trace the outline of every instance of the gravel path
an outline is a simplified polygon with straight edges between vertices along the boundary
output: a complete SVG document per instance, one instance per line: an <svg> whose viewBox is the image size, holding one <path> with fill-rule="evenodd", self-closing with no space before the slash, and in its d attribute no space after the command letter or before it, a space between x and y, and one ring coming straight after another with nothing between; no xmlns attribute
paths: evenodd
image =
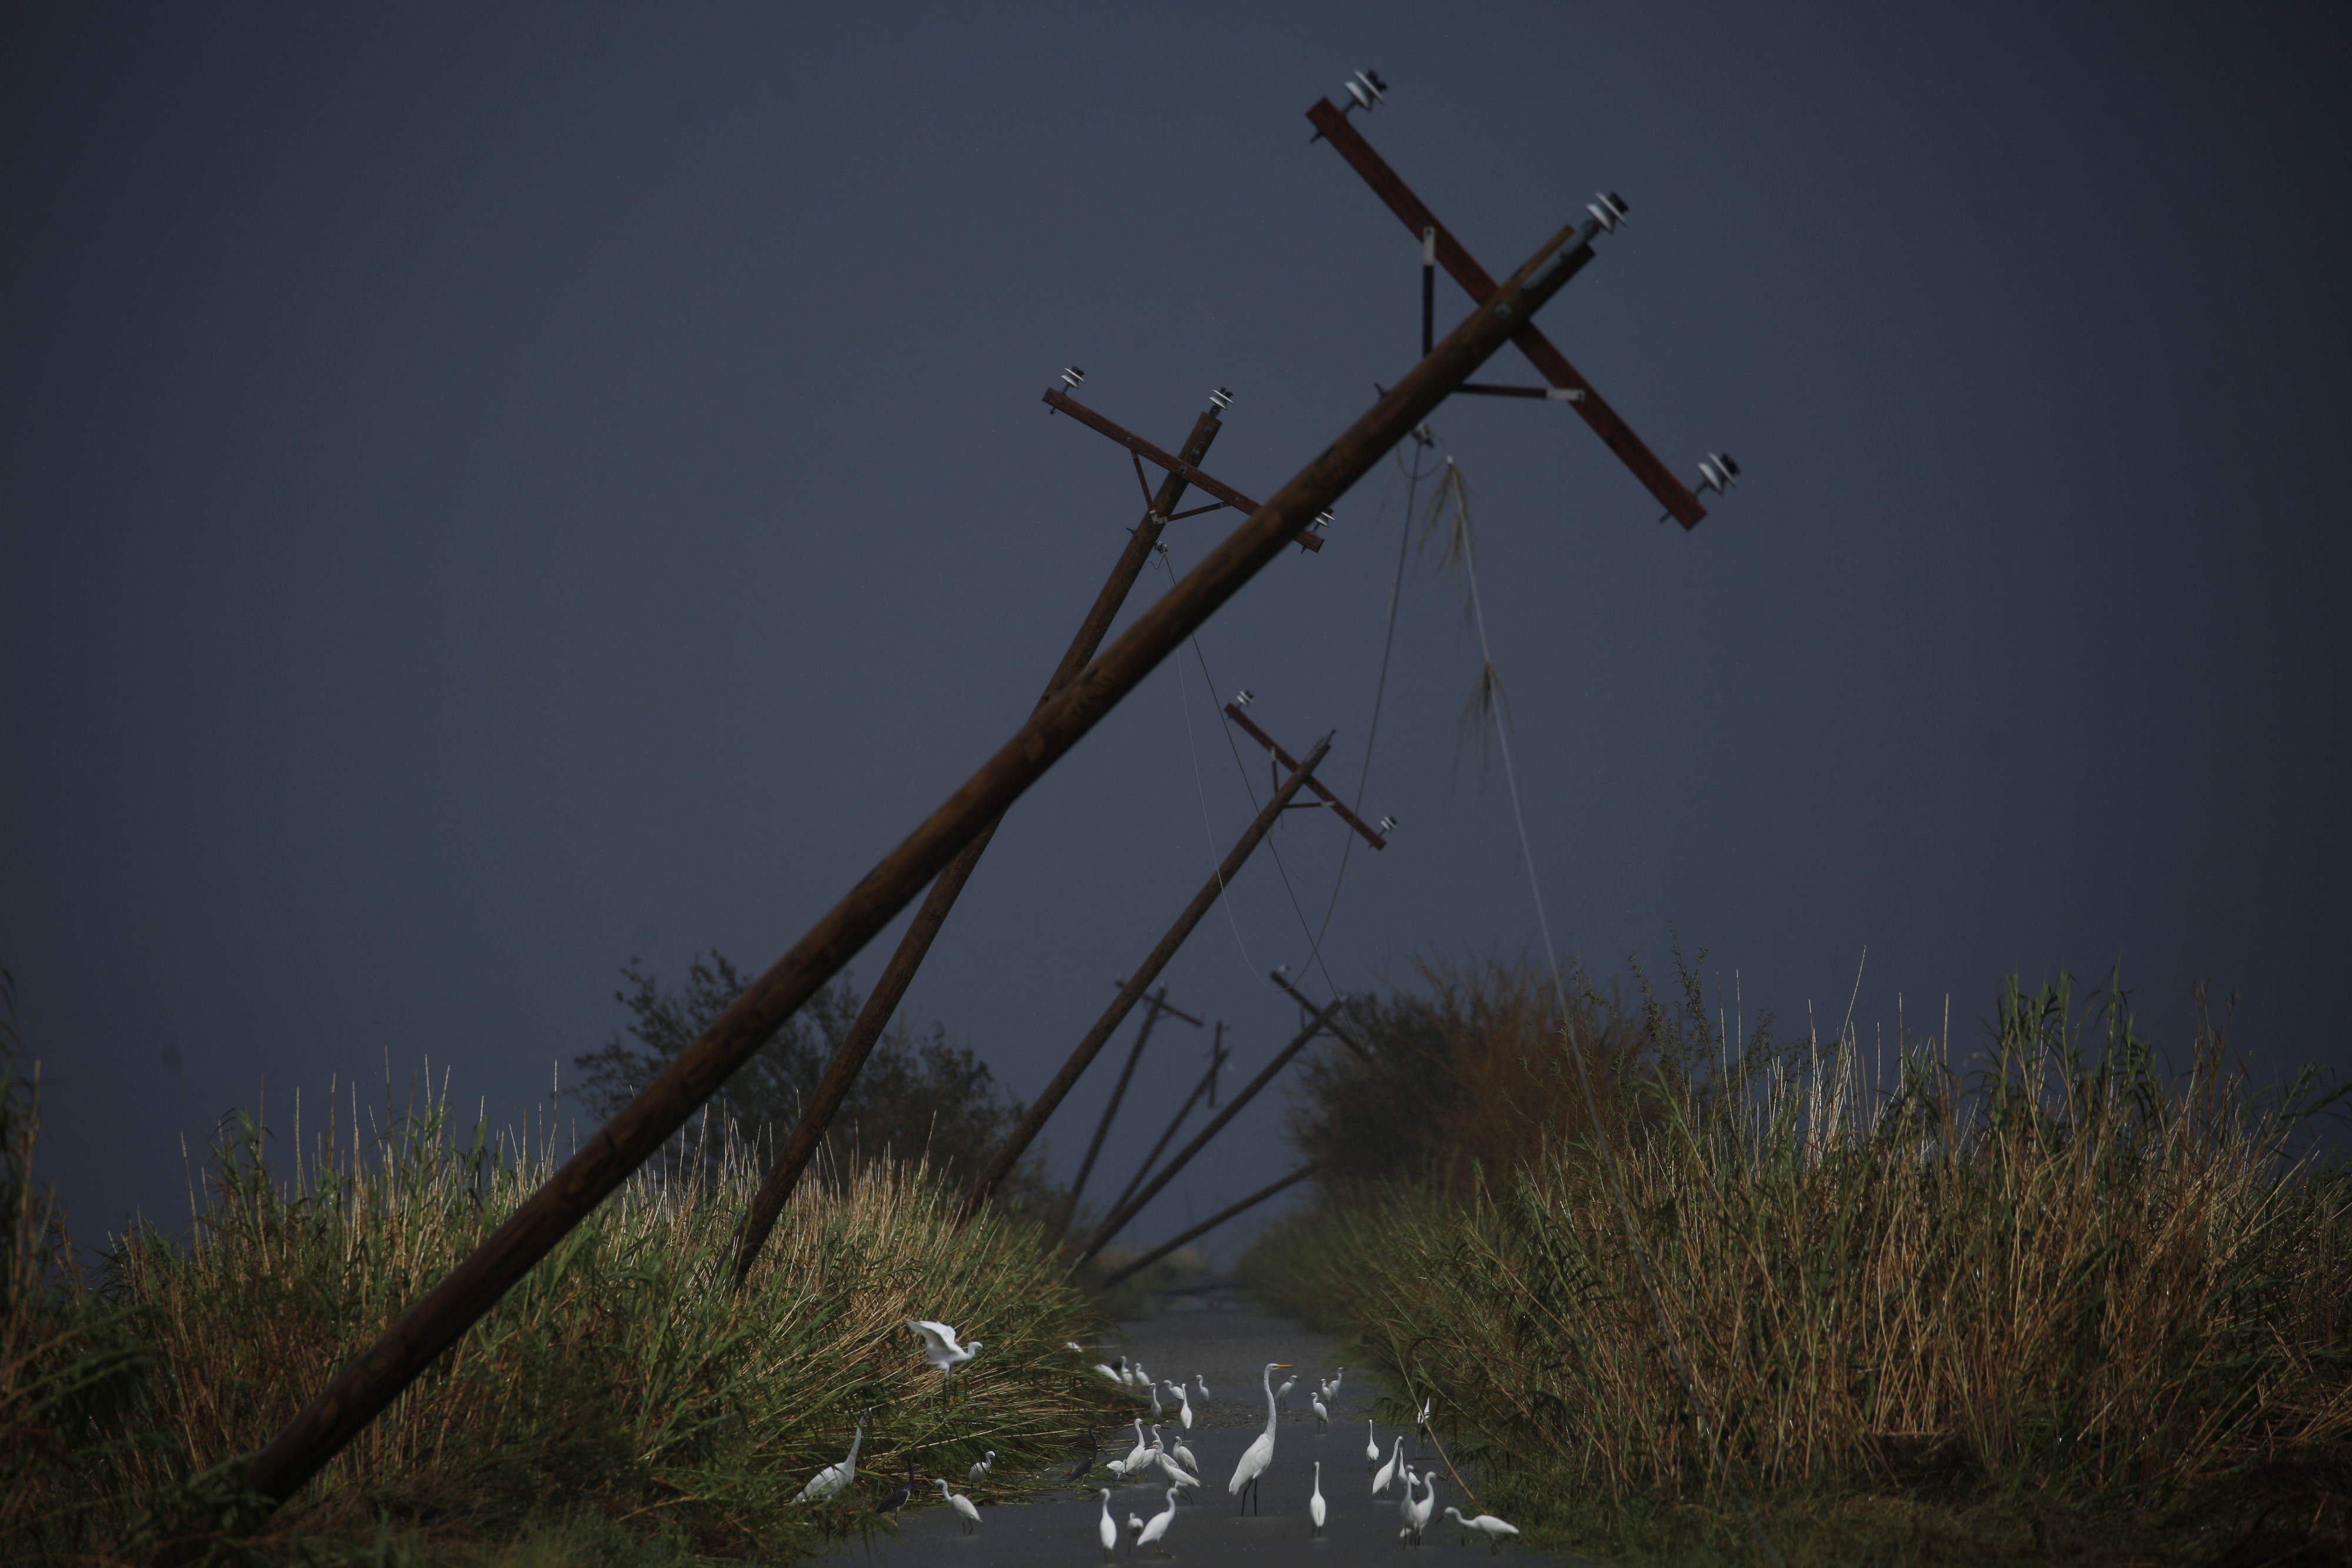
<svg viewBox="0 0 2352 1568"><path fill-rule="evenodd" d="M1201 1461L1203 1487L1197 1501L1179 1503L1165 1542L1170 1556L1206 1563L1397 1562L1399 1489L1372 1498L1365 1456L1367 1408L1381 1391L1373 1378L1352 1369L1345 1375L1332 1431L1319 1435L1304 1393L1334 1369L1329 1343L1294 1324L1213 1293L1170 1299L1169 1311L1152 1321L1126 1323L1100 1359L1128 1354L1157 1379L1206 1378L1213 1398L1205 1409L1195 1400L1193 1429L1179 1434L1172 1400L1162 1434L1184 1438ZM1029 1502L982 1508L982 1525L970 1536L933 1488L929 1507L911 1506L898 1515L898 1537L845 1543L820 1561L883 1564L886 1568L1100 1563L1098 1491L1059 1490ZM1239 1519L1224 1487L1244 1448L1265 1425L1262 1370L1269 1361L1294 1363L1302 1386L1291 1396L1292 1415L1278 1425L1275 1465L1261 1485L1262 1514ZM1167 1507L1165 1490L1136 1483L1112 1491L1112 1517L1123 1525L1130 1512L1147 1520ZM1427 1546L1452 1548L1463 1534L1443 1517L1445 1505L1462 1503L1461 1491L1441 1465L1436 1513L1426 1536ZM1328 1521L1322 1538L1312 1538L1307 1504L1318 1459ZM1586 1560L1506 1546L1505 1554L1523 1562L1580 1566ZM1131 1427L1101 1437L1101 1459L1122 1457L1136 1440ZM1381 1427L1380 1443L1391 1449L1398 1429ZM1091 1479L1097 1488L1108 1481L1098 1465Z"/></svg>

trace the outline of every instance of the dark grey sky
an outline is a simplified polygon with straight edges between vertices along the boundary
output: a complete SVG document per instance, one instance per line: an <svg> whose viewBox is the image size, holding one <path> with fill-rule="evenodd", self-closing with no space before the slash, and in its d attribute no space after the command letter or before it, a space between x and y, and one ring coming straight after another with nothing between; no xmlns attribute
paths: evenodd
<svg viewBox="0 0 2352 1568"><path fill-rule="evenodd" d="M1214 383L1237 393L1213 470L1268 494L1412 360L1418 247L1302 119L1353 68L1378 68L1394 91L1366 133L1493 270L1506 272L1602 185L1629 198L1633 221L1545 315L1545 329L1675 468L1727 448L1749 483L1685 536L1563 409L1457 402L1434 421L1477 487L1486 600L1556 927L1604 976L1681 934L1758 1007L1842 1017L1864 946L1863 1027L1941 1012L1973 1039L2000 975L2123 969L2156 1036L2182 1042L2194 977L2242 993L2241 1038L2268 1072L2314 1056L2345 1067L2346 458L2351 53L2341 7L1143 7L16 8L0 26L0 950L52 1081L50 1163L87 1232L184 1204L180 1150L266 1084L280 1126L293 1091L446 1068L454 1097L510 1121L617 1025L616 968L634 954L667 974L706 946L766 964L1022 718L1139 509L1119 454L1036 401L1069 361L1096 407L1171 446ZM1188 692L1219 849L1251 810L1197 676L1164 668L1016 810L918 984L915 1003L1033 1092L1210 865L1181 699ZM1412 575L1367 806L1405 823L1386 854L1354 857L1326 956L1346 987L1428 946L1521 952L1535 936L1500 781L1456 761L1454 720L1475 666L1446 585ZM1213 677L1295 747L1336 726L1335 775L1360 768L1402 498L1387 469L1343 503L1329 549L1270 569L1202 637ZM1226 1021L1244 1070L1277 1045L1295 1014L1252 973L1307 950L1273 864L1262 859L1170 971L1174 999ZM1271 1104L1139 1228L1158 1233L1283 1168ZM1328 898L1340 841L1319 816L1281 838L1303 904ZM1108 1086L1104 1071L1052 1131L1066 1168ZM1154 1104L1198 1069L1187 1037L1141 1076ZM1171 532L1180 571L1225 524L1204 517Z"/></svg>

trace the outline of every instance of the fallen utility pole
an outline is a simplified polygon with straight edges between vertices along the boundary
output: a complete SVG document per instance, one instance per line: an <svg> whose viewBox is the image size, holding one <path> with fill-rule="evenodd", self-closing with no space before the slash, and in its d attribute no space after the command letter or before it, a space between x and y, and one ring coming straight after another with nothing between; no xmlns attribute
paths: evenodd
<svg viewBox="0 0 2352 1568"><path fill-rule="evenodd" d="M795 1186L811 1160L1001 823L991 821L940 875L831 1061L788 1141L763 1178L746 1218L738 1246L734 1280L740 1287ZM1183 473L1171 471L1155 494L1147 497L1147 509L1047 685L1038 706L1051 700L1090 661L1144 567L1189 482ZM1186 464L1198 464L1222 429L1216 403L1201 413L1182 449Z"/></svg>
<svg viewBox="0 0 2352 1568"><path fill-rule="evenodd" d="M1215 1109L1215 1082L1228 1053L1221 1042L1223 1025L1220 1021L1212 1052L1211 1064L1173 1116L1159 1139L1110 1207L1112 1213L1125 1206L1141 1182L1149 1176L1154 1165L1204 1092L1208 1094L1211 1109Z"/></svg>
<svg viewBox="0 0 2352 1568"><path fill-rule="evenodd" d="M1294 1171L1267 1186L1242 1199L1121 1267L1100 1281L1096 1289L1108 1290L1219 1226L1314 1175L1321 1168L1320 1163L1311 1163Z"/></svg>
<svg viewBox="0 0 2352 1568"><path fill-rule="evenodd" d="M1203 916L1222 895L1290 800L1328 752L1330 737L1320 739L1248 826L1226 857L1181 913L1036 1099L983 1170L974 1177L961 1214L965 1221L976 1215L997 1185L1010 1173L1086 1069Z"/></svg>
<svg viewBox="0 0 2352 1568"><path fill-rule="evenodd" d="M281 1504L402 1392L661 1145L828 980L1201 625L1290 545L1292 535L1362 478L1590 261L1598 224L1572 225L1551 237L1513 277L1085 667L738 997L711 1025L587 1141L547 1182L307 1403L253 1459L243 1479L255 1495Z"/></svg>
<svg viewBox="0 0 2352 1568"><path fill-rule="evenodd" d="M1204 1027L1204 1021L1166 1003L1165 986L1146 999L1147 1013L1108 1102L1101 1116L1086 1155L1073 1182L1064 1221L1065 1228L1076 1207L1160 1015L1164 1011L1197 1027Z"/></svg>
<svg viewBox="0 0 2352 1568"><path fill-rule="evenodd" d="M1133 1219L1220 1131L1303 1050L1323 1031L1329 1017L1337 1012L1345 1001L1339 998L1316 1015L1183 1150L1107 1220L1078 1261L1080 1265L1097 1254L1118 1230Z"/></svg>
<svg viewBox="0 0 2352 1568"><path fill-rule="evenodd" d="M1315 1011L1315 1005L1289 981L1286 967L1270 972L1269 978L1296 1001L1304 1015ZM1327 1030L1362 1060L1369 1061L1371 1054L1364 1044L1335 1022L1326 1024Z"/></svg>
<svg viewBox="0 0 2352 1568"><path fill-rule="evenodd" d="M1176 477L1218 498L1215 504L1171 516L1170 521L1230 507L1246 515L1255 515L1260 504L1231 486L1197 469L1192 462L1172 458L1160 448L1057 390L1049 388L1044 398L1050 406L1097 430L1129 449L1136 458L1150 461ZM1298 529L1292 541L1311 551L1320 551L1325 540L1310 527Z"/></svg>
<svg viewBox="0 0 2352 1568"><path fill-rule="evenodd" d="M1225 716L1267 750L1272 758L1286 768L1297 766L1289 754L1263 729L1246 716L1240 701L1227 702L1223 710ZM1360 835L1376 850L1384 849L1386 841L1379 831L1358 818L1337 795L1318 780L1309 779L1309 788L1354 831Z"/></svg>
<svg viewBox="0 0 2352 1568"><path fill-rule="evenodd" d="M1482 308L1496 295L1496 282L1349 122L1346 111L1324 99L1307 111L1309 120L1423 245L1424 298L1429 296L1430 262L1440 263ZM1524 322L1512 332L1513 340L1538 371L1685 529L1693 528L1707 514L1696 497L1675 476L1548 339L1530 323ZM1622 203L1602 198L1610 209L1588 208L1601 226L1612 231L1624 210ZM1504 395L1548 396L1551 393L1533 389ZM1478 386L1480 392L1503 390Z"/></svg>

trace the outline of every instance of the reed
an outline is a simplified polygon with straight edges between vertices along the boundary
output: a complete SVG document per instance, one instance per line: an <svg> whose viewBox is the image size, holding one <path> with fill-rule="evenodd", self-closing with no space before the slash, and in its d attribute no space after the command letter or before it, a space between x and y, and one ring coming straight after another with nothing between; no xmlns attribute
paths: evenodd
<svg viewBox="0 0 2352 1568"><path fill-rule="evenodd" d="M641 1173L578 1229L243 1550L309 1553L318 1542L378 1542L377 1557L479 1555L502 1540L536 1560L581 1537L611 1560L613 1533L701 1551L790 1556L824 1534L872 1527L874 1500L916 1469L955 1476L991 1448L1007 1493L1101 1419L1113 1396L1062 1346L1098 1329L1098 1318L1052 1264L1033 1225L993 1213L959 1228L954 1197L920 1166L873 1161L796 1194L745 1291L729 1288L733 1232L761 1172L740 1145L719 1160L685 1159ZM84 1309L115 1314L142 1364L139 1400L81 1432L47 1519L23 1521L9 1549L135 1558L212 1528L190 1519L235 1491L236 1458L258 1447L342 1363L552 1173L558 1157L546 1140L454 1136L444 1102L434 1098L378 1135L361 1136L358 1107L330 1116L281 1171L260 1124L241 1118L220 1135L197 1179L189 1235L147 1227L121 1239ZM903 1320L940 1317L986 1344L945 1398ZM792 1501L814 1471L842 1458L859 1412L869 1413L857 1486L832 1504Z"/></svg>
<svg viewBox="0 0 2352 1568"><path fill-rule="evenodd" d="M1703 1080L1664 1073L1627 1088L1641 1113L1603 1117L1634 1220L1631 1236L1598 1177L1599 1140L1581 1128L1518 1164L1446 1186L1412 1183L1309 1213L1260 1242L1248 1271L1263 1295L1352 1333L1409 1402L1434 1393L1452 1458L1485 1481L1487 1506L1600 1550L1660 1556L1740 1549L1741 1536L1639 1277L1645 1252L1705 1405L1765 1514L1799 1557L2034 1555L2208 1556L2344 1541L2352 1494L2352 1186L2294 1139L2330 1097L2308 1073L2277 1094L2256 1094L2204 1009L2187 1066L2169 1071L2133 1030L2120 993L2079 1012L2065 984L2002 993L1988 1052L1973 1073L1950 1067L1948 1040L1898 1040L1892 1083L1878 1083L1855 1037L1718 1058Z"/></svg>

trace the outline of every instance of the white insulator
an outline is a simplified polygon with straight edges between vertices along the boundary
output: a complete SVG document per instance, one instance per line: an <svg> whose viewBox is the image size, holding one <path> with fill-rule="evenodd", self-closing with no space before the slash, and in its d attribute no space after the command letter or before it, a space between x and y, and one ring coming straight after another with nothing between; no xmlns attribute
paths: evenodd
<svg viewBox="0 0 2352 1568"><path fill-rule="evenodd" d="M1086 373L1083 370L1074 366L1066 367L1062 373L1060 379L1068 389L1075 392L1085 379Z"/></svg>
<svg viewBox="0 0 2352 1568"><path fill-rule="evenodd" d="M1234 706L1242 707L1246 707L1255 700L1254 694L1245 688L1237 692L1234 700Z"/></svg>

